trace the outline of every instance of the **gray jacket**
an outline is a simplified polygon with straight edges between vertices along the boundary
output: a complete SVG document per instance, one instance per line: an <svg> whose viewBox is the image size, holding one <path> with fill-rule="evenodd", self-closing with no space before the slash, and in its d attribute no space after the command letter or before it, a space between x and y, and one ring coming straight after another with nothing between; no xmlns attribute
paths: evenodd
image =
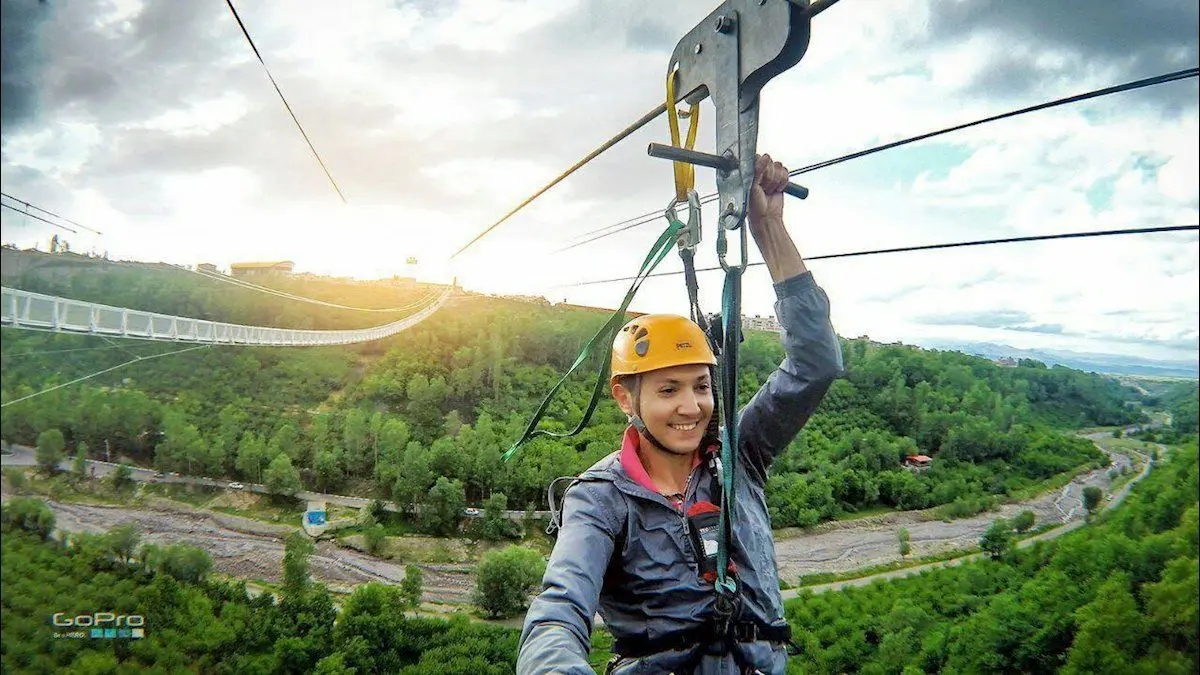
<svg viewBox="0 0 1200 675"><path fill-rule="evenodd" d="M520 643L517 673L593 674L587 660L594 615L598 612L614 638L641 636L651 639L702 624L711 615L715 596L711 585L700 578L692 555L684 518L668 500L631 480L615 452L586 471L564 497L561 528L543 580L543 590L533 601L526 616ZM829 319L828 298L807 272L776 284L776 313L782 326L786 358L741 412L734 519L735 560L743 599L742 620L768 625L785 624L764 489L770 462L795 438L842 369L841 349ZM639 659L622 658L612 667L611 673L665 673L680 667L694 651L666 651ZM739 643L743 659L764 673L783 673L787 667L785 645L761 642ZM700 466L686 496L686 504L711 499L714 480L709 472ZM706 655L696 673L736 672L732 655Z"/></svg>

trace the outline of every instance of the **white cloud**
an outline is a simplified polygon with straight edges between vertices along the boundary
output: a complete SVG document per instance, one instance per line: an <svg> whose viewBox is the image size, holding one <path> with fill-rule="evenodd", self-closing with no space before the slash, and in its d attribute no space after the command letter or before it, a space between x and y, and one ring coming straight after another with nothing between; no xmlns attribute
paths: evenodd
<svg viewBox="0 0 1200 675"><path fill-rule="evenodd" d="M410 3L358 0L339 4L246 5L238 8L287 97L351 203L339 204L228 14L209 7L171 18L146 6L77 3L54 14L49 31L73 42L48 53L50 90L40 126L4 138L5 190L106 231L93 245L131 257L225 264L239 258L291 258L303 270L370 277L390 275L410 254L421 258L421 274L458 277L470 287L614 307L627 284L562 287L578 281L631 275L664 221L562 253L550 253L581 233L666 204L671 194L670 164L645 156L645 142L666 140L662 119L573 175L450 265L441 260L549 178L660 100L667 57L676 38L710 10L690 3L485 1ZM898 160L937 147L927 143L803 176L813 196L787 205L789 228L805 255L1036 233L1196 223L1200 177L1197 105L1169 92L1195 92L1187 81L1002 122L939 139L966 159L925 173ZM830 295L838 331L890 339L970 337L1026 346L1069 346L1164 356L1185 353L1200 303L1196 238L1162 235L813 261L810 266ZM1100 41L1038 40L1046 25L1016 39L1008 29L1028 8L1005 9L1013 20L946 36L942 15L963 8L921 0L839 4L817 18L806 59L763 90L759 148L794 166L1132 77L1129 58L1084 56ZM921 315L1002 309L1028 314L1023 330L918 324ZM635 309L687 312L681 277L646 281ZM748 314L770 313L774 298L764 268L748 274L744 306ZM26 245L51 233L5 213L3 239ZM708 210L699 265L715 265L712 210ZM704 306L719 307L720 274L701 276ZM705 103L699 148L712 144L712 108ZM1111 186L1111 196L1098 209L1088 195L1096 186ZM711 192L713 172L700 169L697 186ZM1174 50L1185 59L1196 50L1184 44ZM680 269L673 252L661 270ZM1061 324L1062 334L1029 331Z"/></svg>

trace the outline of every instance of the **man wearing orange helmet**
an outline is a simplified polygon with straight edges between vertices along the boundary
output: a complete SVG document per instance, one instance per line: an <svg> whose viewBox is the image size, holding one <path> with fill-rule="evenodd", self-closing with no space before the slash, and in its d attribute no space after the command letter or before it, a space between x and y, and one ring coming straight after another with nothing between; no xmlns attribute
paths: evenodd
<svg viewBox="0 0 1200 675"><path fill-rule="evenodd" d="M730 621L715 629L716 524L722 490L717 470L718 404L714 389L716 359L703 330L685 317L649 314L630 321L617 336L612 349L612 395L630 421L620 449L580 475L565 493L556 543L539 594L526 614L517 673L593 673L587 661L593 617L598 610L616 642L607 673L669 673L784 673L790 632L784 616L764 491L769 464L798 434L842 368L840 347L829 319L828 298L812 279L781 218L788 170L764 154L758 158L749 214L749 228L773 280L786 357L740 414L729 570L736 578L740 605Z"/></svg>

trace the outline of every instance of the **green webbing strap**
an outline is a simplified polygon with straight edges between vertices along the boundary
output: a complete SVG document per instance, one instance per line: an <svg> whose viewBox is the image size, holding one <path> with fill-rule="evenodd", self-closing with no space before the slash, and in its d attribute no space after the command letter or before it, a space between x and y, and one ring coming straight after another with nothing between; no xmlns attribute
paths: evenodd
<svg viewBox="0 0 1200 675"><path fill-rule="evenodd" d="M606 358L599 359L596 381L589 404L579 424L570 432L556 433L536 428L546 413L552 400L568 379L592 354L598 343L606 348L610 346L617 333L624 324L625 312L645 279L670 251L676 240L678 233L684 226L670 211L667 216L669 224L644 259L634 280L620 306L600 329L586 344L569 370L551 389L535 412L522 435L504 455L504 460L508 461L524 444L540 436L563 438L575 436L583 430L589 421L603 394L608 381L606 374L610 364Z"/></svg>
<svg viewBox="0 0 1200 675"><path fill-rule="evenodd" d="M719 225L716 246L720 263L726 274L722 297L722 315L721 394L724 405L722 411L724 419L721 450L721 474L722 494L720 506L716 592L719 598L733 599L739 591L735 580L729 578L728 567L732 546L733 501L735 497L735 478L738 447L738 357L741 338L741 280L747 265L747 244L746 227L744 223L739 231L741 247L741 266L727 264L725 257L728 251L725 228Z"/></svg>
<svg viewBox="0 0 1200 675"><path fill-rule="evenodd" d="M727 269L722 299L722 321L724 333L722 337L721 384L724 423L722 428L721 461L721 471L722 495L720 507L717 572L717 593L734 594L737 590L736 583L729 579L727 573L732 540L733 500L735 496L735 474L738 442L738 379L737 375L740 334L740 299L742 268L732 267Z"/></svg>

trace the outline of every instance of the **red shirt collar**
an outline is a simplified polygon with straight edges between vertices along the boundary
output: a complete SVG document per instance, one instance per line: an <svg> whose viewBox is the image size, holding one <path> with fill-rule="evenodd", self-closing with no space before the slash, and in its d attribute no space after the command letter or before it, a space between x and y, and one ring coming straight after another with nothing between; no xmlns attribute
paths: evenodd
<svg viewBox="0 0 1200 675"><path fill-rule="evenodd" d="M638 454L638 450L640 443L640 435L632 425L626 429L623 439L620 457L621 464L626 473L637 483L648 490L656 494L660 492L648 474ZM701 463L700 453L696 452L693 458L693 469Z"/></svg>

